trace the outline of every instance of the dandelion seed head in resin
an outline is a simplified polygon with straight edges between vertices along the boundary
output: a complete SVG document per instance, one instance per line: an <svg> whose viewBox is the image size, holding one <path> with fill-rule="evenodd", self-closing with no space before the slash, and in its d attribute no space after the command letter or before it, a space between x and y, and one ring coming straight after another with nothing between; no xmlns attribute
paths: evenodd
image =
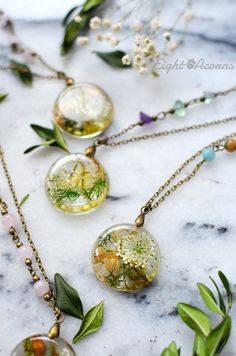
<svg viewBox="0 0 236 356"><path fill-rule="evenodd" d="M54 119L56 124L62 129L69 134L77 137L86 138L94 137L100 134L109 127L113 119L113 105L111 100L107 94L100 88L94 84L86 83L79 83L70 86L61 92L55 103L54 110Z"/></svg>
<svg viewBox="0 0 236 356"><path fill-rule="evenodd" d="M48 197L53 206L66 213L75 214L80 214L90 211L101 204L107 196L109 185L108 176L102 165L94 158L87 157L86 155L78 153L73 153L65 156L55 162L51 167L47 175L45 185L45 189Z"/></svg>
<svg viewBox="0 0 236 356"><path fill-rule="evenodd" d="M117 290L124 291L133 291L143 287L151 282L156 276L158 272L160 264L160 251L156 242L149 232L142 228L138 228L134 225L128 224L124 224L114 226L104 231L97 240L94 246L92 254L92 261L94 270L97 277L106 285Z"/></svg>

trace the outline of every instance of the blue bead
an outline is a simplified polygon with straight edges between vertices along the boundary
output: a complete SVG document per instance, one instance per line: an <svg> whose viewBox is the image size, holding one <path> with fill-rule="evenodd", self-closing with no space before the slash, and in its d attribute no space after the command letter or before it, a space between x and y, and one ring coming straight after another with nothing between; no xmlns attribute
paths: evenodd
<svg viewBox="0 0 236 356"><path fill-rule="evenodd" d="M203 150L202 155L203 159L206 161L210 161L214 160L215 156L215 151L211 148L207 148Z"/></svg>

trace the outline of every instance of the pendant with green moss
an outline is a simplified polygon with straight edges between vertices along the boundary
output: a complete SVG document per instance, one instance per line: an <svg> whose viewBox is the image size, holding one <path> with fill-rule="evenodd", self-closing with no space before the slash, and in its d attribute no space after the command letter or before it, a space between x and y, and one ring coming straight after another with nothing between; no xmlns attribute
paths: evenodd
<svg viewBox="0 0 236 356"><path fill-rule="evenodd" d="M45 189L50 202L51 202L54 207L66 213L75 214L79 214L88 212L102 204L108 193L109 184L108 175L103 167L95 158L91 158L83 154L77 153L73 153L65 156L55 162L51 167L47 175L45 185Z"/></svg>
<svg viewBox="0 0 236 356"><path fill-rule="evenodd" d="M106 230L100 235L95 244L92 253L92 262L95 273L99 280L108 286L119 291L134 291L150 283L156 276L159 270L160 264L160 251L157 243L148 231L143 228L138 228L134 225L128 224L124 224L114 226Z"/></svg>

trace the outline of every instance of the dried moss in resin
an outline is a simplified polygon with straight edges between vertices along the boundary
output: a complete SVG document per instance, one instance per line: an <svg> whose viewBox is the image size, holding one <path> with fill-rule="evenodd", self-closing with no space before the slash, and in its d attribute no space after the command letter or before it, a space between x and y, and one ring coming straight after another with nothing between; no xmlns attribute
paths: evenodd
<svg viewBox="0 0 236 356"><path fill-rule="evenodd" d="M51 339L46 335L37 335L28 338L19 343L16 347L11 354L11 356L76 356L75 352L69 344L61 338Z"/></svg>
<svg viewBox="0 0 236 356"><path fill-rule="evenodd" d="M69 154L55 162L50 169L46 178L45 187L50 202L58 209L66 213L77 214L88 212L101 204L107 196L109 185L107 173L99 162L93 158L90 158L82 154Z"/></svg>
<svg viewBox="0 0 236 356"><path fill-rule="evenodd" d="M100 134L109 127L113 119L113 105L108 95L100 88L93 84L87 83L81 83L72 85L61 92L55 103L54 110L54 119L56 124L67 133L74 136L87 138L90 137L94 137Z"/></svg>
<svg viewBox="0 0 236 356"><path fill-rule="evenodd" d="M142 228L138 228L134 225L128 224L116 225L104 231L97 240L93 248L92 259L93 266L96 276L106 285L117 290L124 291L133 291L143 287L152 281L156 277L160 264L160 253L158 245L149 232Z"/></svg>

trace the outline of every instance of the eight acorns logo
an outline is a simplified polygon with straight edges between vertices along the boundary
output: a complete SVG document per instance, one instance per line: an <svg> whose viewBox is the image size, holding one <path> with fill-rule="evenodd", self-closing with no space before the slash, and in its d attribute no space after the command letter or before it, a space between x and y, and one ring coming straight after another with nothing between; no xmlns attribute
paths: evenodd
<svg viewBox="0 0 236 356"><path fill-rule="evenodd" d="M188 60L186 64L186 67L189 69L193 69L195 67L196 63L196 61L192 58Z"/></svg>

